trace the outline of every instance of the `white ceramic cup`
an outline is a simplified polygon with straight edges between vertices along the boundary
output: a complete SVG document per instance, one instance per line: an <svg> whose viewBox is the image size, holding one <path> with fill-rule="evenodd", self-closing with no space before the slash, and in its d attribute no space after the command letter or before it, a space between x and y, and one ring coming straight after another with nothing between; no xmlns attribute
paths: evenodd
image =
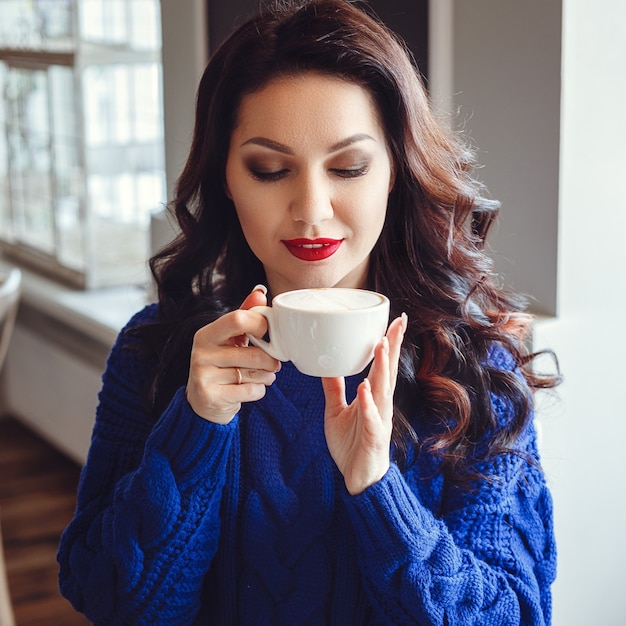
<svg viewBox="0 0 626 626"><path fill-rule="evenodd" d="M268 323L269 342L249 335L250 342L280 361L292 361L298 370L307 375L319 377L349 376L363 371L372 359L375 347L386 333L389 315L389 299L382 294L360 289L334 288L304 289L285 292L275 297L271 306L258 306L250 309L265 316Z"/></svg>

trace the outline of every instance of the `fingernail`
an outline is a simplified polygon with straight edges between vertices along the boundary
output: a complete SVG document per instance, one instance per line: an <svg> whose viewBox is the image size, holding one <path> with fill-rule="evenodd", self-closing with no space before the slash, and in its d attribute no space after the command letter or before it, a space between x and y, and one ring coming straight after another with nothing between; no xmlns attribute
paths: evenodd
<svg viewBox="0 0 626 626"><path fill-rule="evenodd" d="M252 291L260 291L265 295L267 295L267 287L262 284L257 284L253 289Z"/></svg>
<svg viewBox="0 0 626 626"><path fill-rule="evenodd" d="M408 326L408 317L406 313L404 311L401 315L402 323L402 327L404 332L405 332Z"/></svg>

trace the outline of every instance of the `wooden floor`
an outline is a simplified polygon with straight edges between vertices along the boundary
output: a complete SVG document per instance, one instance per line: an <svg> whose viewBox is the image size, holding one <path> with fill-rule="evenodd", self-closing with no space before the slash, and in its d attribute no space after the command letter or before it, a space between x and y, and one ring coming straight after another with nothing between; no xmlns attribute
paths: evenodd
<svg viewBox="0 0 626 626"><path fill-rule="evenodd" d="M56 553L61 533L71 519L74 510L79 467L54 449L16 420L5 418L0 420L0 510L8 579L17 626L69 626L90 624L85 618L77 613L58 591Z"/></svg>

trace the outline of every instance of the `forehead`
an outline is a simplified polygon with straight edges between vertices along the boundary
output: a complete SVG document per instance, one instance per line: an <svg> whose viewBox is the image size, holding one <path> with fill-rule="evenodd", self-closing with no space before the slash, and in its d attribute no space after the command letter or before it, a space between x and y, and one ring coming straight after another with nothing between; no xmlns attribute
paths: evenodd
<svg viewBox="0 0 626 626"><path fill-rule="evenodd" d="M384 133L377 105L370 93L357 83L337 77L311 72L299 75L275 77L260 89L243 97L236 116L235 132L239 134L266 132L279 133L286 140L292 135L351 134L357 132L366 132L384 139Z"/></svg>

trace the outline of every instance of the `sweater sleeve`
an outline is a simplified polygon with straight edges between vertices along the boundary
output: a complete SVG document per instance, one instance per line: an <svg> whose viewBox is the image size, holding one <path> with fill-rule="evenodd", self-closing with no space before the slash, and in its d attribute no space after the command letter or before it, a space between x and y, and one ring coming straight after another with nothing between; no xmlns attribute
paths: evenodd
<svg viewBox="0 0 626 626"><path fill-rule="evenodd" d="M217 548L219 533L219 509L226 473L227 457L236 427L236 419L226 426L212 424L195 415L180 388L156 424L143 407L142 393L147 365L137 351L126 349L128 341L122 332L110 355L104 375L88 459L82 472L75 515L62 537L58 557L60 568L60 589L76 609L84 613L96 624L120 624L191 623L199 608L202 582Z"/></svg>
<svg viewBox="0 0 626 626"><path fill-rule="evenodd" d="M471 493L449 488L436 515L422 502L417 484L420 478L411 475L410 470L403 475L394 463L383 479L355 497L345 496L346 504L356 532L361 571L372 602L385 623L462 626L473 625L515 626L522 625L543 626L550 623L550 587L555 575L555 548L552 524L552 501L538 462L534 429L531 422L519 438L516 452L500 455L476 467L486 479L480 480Z"/></svg>

